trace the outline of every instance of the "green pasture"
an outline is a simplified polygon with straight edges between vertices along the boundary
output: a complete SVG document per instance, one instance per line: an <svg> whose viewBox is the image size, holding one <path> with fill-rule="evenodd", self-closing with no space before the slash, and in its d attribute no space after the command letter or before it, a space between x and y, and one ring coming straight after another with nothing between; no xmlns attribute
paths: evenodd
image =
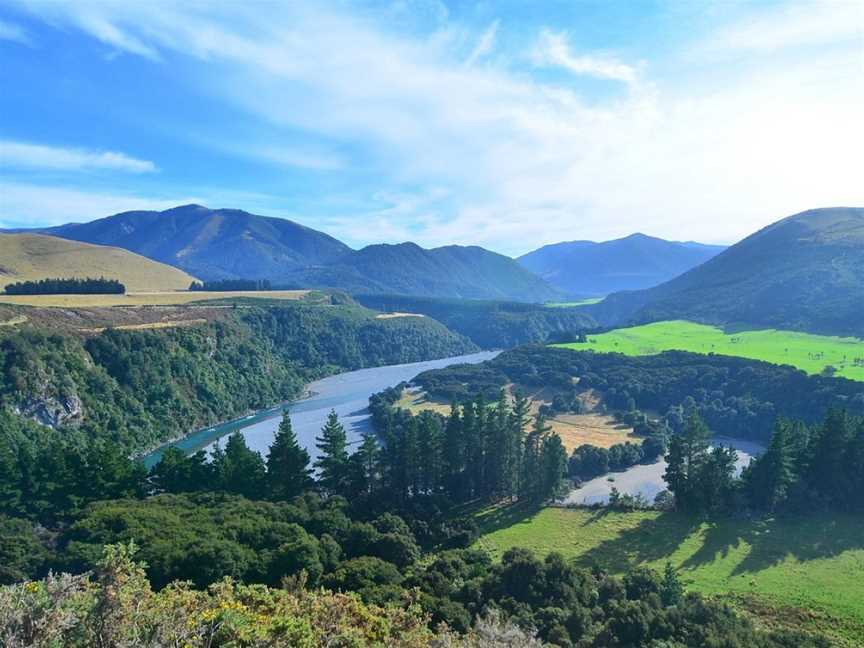
<svg viewBox="0 0 864 648"><path fill-rule="evenodd" d="M635 327L618 329L606 333L588 336L588 342L556 345L577 350L591 350L599 352L617 352L629 355L651 355L670 350L679 350L706 354L712 353L750 358L780 364L792 365L812 374L822 373L827 367L834 367L838 376L864 381L864 339L833 337L770 329L728 333L717 327L685 321L665 321Z"/></svg>
<svg viewBox="0 0 864 648"><path fill-rule="evenodd" d="M676 567L689 590L726 599L764 624L823 631L843 646L864 646L864 518L826 514L812 517L762 521L732 519L709 523L676 513L652 511L620 512L601 510L550 508L532 512L509 507L483 511L477 516L484 532L477 544L497 558L510 547L526 547L541 557L555 550L584 567L598 566L616 573L641 565L661 571L668 560Z"/></svg>

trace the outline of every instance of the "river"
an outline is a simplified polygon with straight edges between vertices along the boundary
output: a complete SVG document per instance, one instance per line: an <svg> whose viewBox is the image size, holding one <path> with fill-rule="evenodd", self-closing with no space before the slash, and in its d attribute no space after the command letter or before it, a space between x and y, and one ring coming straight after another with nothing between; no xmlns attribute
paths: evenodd
<svg viewBox="0 0 864 648"><path fill-rule="evenodd" d="M494 358L500 351L488 351L422 362L364 369L337 374L311 383L308 388L311 395L288 405L292 425L300 443L308 450L313 458L317 455L315 441L330 411L335 410L346 430L349 443L359 442L362 433L370 428L368 400L371 395L404 381L408 381L424 371L462 363L475 364ZM142 461L148 469L157 463L168 446L177 447L188 453L209 448L218 440L238 430L242 432L248 446L266 456L285 406L278 405L231 421L199 430L175 442L168 444L145 456Z"/></svg>
<svg viewBox="0 0 864 648"><path fill-rule="evenodd" d="M597 504L606 502L613 486L623 494L635 495L640 494L651 503L660 491L667 489L663 477L666 467L666 461L662 459L652 464L639 464L621 472L614 472L585 482L578 488L572 490L561 503L568 504ZM756 443L724 437L715 437L712 441L713 445L731 446L737 450L736 475L740 473L749 463L751 459L764 451L764 447Z"/></svg>

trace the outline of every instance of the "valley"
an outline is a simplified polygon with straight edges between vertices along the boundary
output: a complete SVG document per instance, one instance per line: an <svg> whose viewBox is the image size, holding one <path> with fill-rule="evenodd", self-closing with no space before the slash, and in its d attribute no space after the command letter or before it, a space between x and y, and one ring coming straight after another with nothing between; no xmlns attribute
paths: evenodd
<svg viewBox="0 0 864 648"><path fill-rule="evenodd" d="M0 0L0 579L0 648L864 648L864 186L859 153L864 145L864 12L851 0L480 1L476 0L195 1Z"/></svg>

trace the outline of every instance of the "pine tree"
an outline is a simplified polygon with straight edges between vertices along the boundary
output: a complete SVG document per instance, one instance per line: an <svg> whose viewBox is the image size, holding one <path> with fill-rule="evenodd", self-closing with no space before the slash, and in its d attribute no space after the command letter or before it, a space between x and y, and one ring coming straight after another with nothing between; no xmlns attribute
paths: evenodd
<svg viewBox="0 0 864 648"><path fill-rule="evenodd" d="M543 438L541 456L541 484L540 497L544 500L559 497L565 488L567 468L567 454L559 435L554 433Z"/></svg>
<svg viewBox="0 0 864 648"><path fill-rule="evenodd" d="M352 493L369 495L376 491L379 485L380 477L380 471L379 462L381 454L376 435L371 432L363 432L361 443L355 453L351 455L349 459L351 491Z"/></svg>
<svg viewBox="0 0 864 648"><path fill-rule="evenodd" d="M530 401L519 393L516 393L511 411L508 429L506 475L509 494L513 495L518 493L520 489L525 431L529 420Z"/></svg>
<svg viewBox="0 0 864 648"><path fill-rule="evenodd" d="M283 412L283 416L273 441L269 448L267 460L267 474L268 492L271 499L278 500L288 500L299 495L312 486L310 463L310 457L308 451L300 445L294 432L288 412Z"/></svg>
<svg viewBox="0 0 864 648"><path fill-rule="evenodd" d="M451 411L446 423L444 435L443 462L445 489L450 497L458 501L462 499L464 490L463 473L465 462L463 425L459 405L451 405Z"/></svg>
<svg viewBox="0 0 864 648"><path fill-rule="evenodd" d="M667 561L665 566L663 579L660 586L660 594L661 600L666 607L679 605L684 595L684 587L678 575L671 562Z"/></svg>
<svg viewBox="0 0 864 648"><path fill-rule="evenodd" d="M265 493L266 470L264 462L259 453L251 450L246 444L244 436L239 432L235 432L229 436L224 452L217 446L214 450L213 457L214 467L217 472L220 485L223 490L233 493L239 494L251 499L261 499Z"/></svg>
<svg viewBox="0 0 864 648"><path fill-rule="evenodd" d="M318 481L325 491L330 494L341 494L345 491L349 475L346 431L339 421L335 410L331 410L320 436L316 438L316 446L321 453L313 465L319 472Z"/></svg>
<svg viewBox="0 0 864 648"><path fill-rule="evenodd" d="M790 439L790 423L782 420L777 422L770 444L764 453L750 464L744 474L746 489L750 500L757 508L772 512L782 506L795 479L794 467L795 463L794 449Z"/></svg>
<svg viewBox="0 0 864 648"><path fill-rule="evenodd" d="M698 506L696 490L697 486L695 477L698 473L700 465L705 462L709 445L710 433L694 408L690 408L690 413L686 420L683 431L671 438L667 458L667 466L664 477L669 489L675 496L676 506L683 510L693 510Z"/></svg>

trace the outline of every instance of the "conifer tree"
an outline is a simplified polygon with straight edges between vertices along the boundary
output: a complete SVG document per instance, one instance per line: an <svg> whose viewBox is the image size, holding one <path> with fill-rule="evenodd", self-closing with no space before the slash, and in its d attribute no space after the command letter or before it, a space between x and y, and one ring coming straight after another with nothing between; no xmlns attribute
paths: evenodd
<svg viewBox="0 0 864 648"><path fill-rule="evenodd" d="M270 446L267 461L267 474L268 492L271 499L280 500L288 500L300 494L312 486L310 458L308 451L300 445L294 432L288 412L285 411L273 441Z"/></svg>
<svg viewBox="0 0 864 648"><path fill-rule="evenodd" d="M319 483L328 494L342 494L345 489L349 475L346 431L339 421L335 410L331 410L320 436L316 438L316 446L320 453L313 466L319 471L318 476Z"/></svg>

